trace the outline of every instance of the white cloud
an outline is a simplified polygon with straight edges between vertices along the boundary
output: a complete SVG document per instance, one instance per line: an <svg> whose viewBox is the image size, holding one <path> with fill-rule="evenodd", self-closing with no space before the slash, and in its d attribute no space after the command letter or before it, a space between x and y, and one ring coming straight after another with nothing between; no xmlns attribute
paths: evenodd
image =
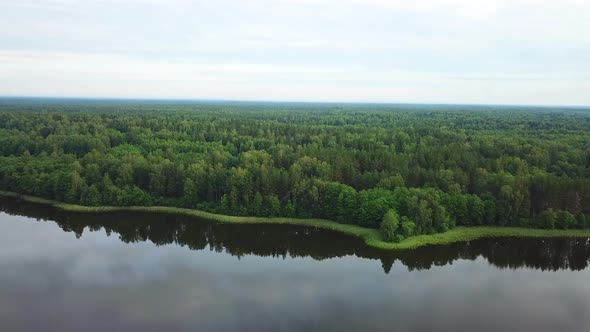
<svg viewBox="0 0 590 332"><path fill-rule="evenodd" d="M579 87L587 87L590 74L590 25L590 2L578 0L551 1L531 0L441 0L437 1L333 0L186 1L180 0L28 1L17 2L0 0L0 95L36 95L43 94L100 96L169 97L274 99L450 102L590 104L590 94L581 92ZM165 86L158 86L157 82L167 82Z"/></svg>

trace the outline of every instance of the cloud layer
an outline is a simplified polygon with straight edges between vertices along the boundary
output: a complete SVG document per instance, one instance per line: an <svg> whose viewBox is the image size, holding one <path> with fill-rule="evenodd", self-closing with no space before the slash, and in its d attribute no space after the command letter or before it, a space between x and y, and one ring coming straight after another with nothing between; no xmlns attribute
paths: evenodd
<svg viewBox="0 0 590 332"><path fill-rule="evenodd" d="M0 95L234 99L343 101L544 104L590 105L590 2L581 0L549 1L527 0L470 1L466 0L416 1L355 0L211 1L156 0L22 1L0 1Z"/></svg>

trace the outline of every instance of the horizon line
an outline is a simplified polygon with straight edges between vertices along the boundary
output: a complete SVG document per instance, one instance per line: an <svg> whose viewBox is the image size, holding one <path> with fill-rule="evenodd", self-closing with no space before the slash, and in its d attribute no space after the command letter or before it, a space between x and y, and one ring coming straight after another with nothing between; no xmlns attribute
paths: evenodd
<svg viewBox="0 0 590 332"><path fill-rule="evenodd" d="M536 107L549 108L554 107L577 108L590 108L590 105L568 104L536 104L514 103L471 103L429 102L410 102L378 101L324 101L302 100L283 100L261 99L223 99L209 98L187 97L136 97L76 96L69 96L15 95L0 95L0 100L11 99L18 99L75 100L98 101L138 101L155 102L159 101L164 102L191 102L196 103L200 102L237 103L268 103L319 104L380 105L413 105L436 106L482 106L505 107Z"/></svg>

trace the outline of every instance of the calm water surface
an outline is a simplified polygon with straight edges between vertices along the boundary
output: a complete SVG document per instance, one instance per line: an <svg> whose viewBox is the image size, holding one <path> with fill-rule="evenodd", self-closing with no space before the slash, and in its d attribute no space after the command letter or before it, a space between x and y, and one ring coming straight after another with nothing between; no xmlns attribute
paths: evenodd
<svg viewBox="0 0 590 332"><path fill-rule="evenodd" d="M488 239L447 246L433 246L413 251L387 252L367 248L357 239L325 231L278 225L253 226L217 225L178 216L116 213L100 215L64 213L45 207L2 199L0 208L0 331L372 331L590 331L590 240L584 239Z"/></svg>

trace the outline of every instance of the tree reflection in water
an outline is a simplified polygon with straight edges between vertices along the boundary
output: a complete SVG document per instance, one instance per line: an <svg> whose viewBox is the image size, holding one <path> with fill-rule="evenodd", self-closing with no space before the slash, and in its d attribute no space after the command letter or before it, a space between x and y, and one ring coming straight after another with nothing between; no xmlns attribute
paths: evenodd
<svg viewBox="0 0 590 332"><path fill-rule="evenodd" d="M117 234L122 242L128 243L149 241L158 246L163 245L174 244L194 250L210 249L219 252L225 252L238 257L250 255L281 257L310 257L317 260L351 255L371 259L380 259L384 272L388 273L397 260L410 270L424 270L436 266L451 264L457 260L473 260L481 256L496 267L514 269L524 267L545 270L581 270L587 268L590 257L590 239L583 238L491 238L440 246L429 246L413 250L395 251L385 251L365 246L361 239L334 232L320 229L286 225L242 225L213 223L191 217L168 214L118 212L95 214L65 212L51 207L3 198L0 202L0 210L9 214L26 216L41 221L54 221L63 231L75 233L77 238L82 237L85 231L98 231L104 229L108 235Z"/></svg>

